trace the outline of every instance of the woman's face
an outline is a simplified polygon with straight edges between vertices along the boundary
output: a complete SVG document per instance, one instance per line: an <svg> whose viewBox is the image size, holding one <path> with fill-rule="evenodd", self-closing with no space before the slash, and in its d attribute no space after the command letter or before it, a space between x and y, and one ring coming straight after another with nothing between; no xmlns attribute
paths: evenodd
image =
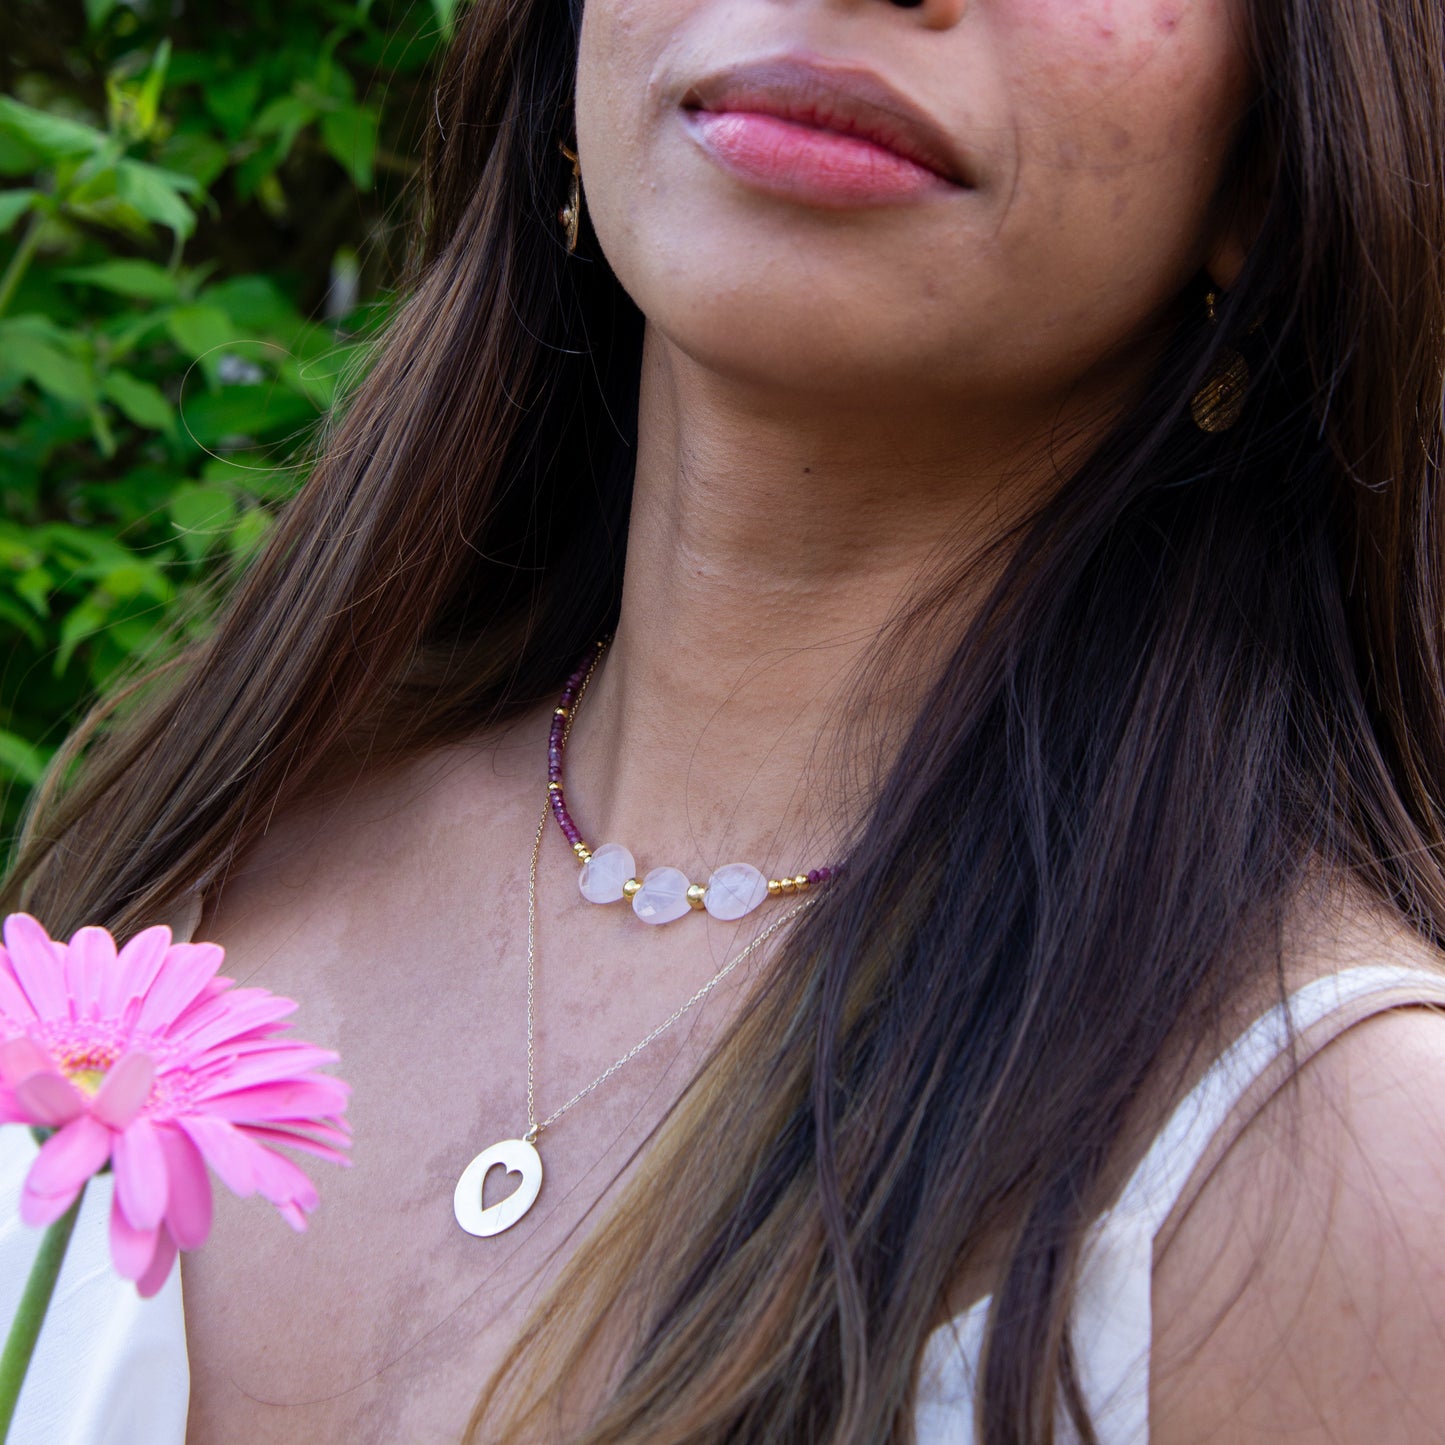
<svg viewBox="0 0 1445 1445"><path fill-rule="evenodd" d="M930 0L906 9L883 0L585 0L576 121L588 210L608 260L655 330L691 358L730 377L836 396L975 399L991 406L1057 401L1128 350L1203 266L1227 283L1240 248L1219 198L1236 129L1250 96L1240 0Z"/></svg>

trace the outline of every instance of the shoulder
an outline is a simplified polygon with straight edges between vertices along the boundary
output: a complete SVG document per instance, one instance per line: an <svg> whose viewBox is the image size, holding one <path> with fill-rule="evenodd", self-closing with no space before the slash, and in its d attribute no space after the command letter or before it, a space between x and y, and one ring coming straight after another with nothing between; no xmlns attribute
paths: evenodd
<svg viewBox="0 0 1445 1445"><path fill-rule="evenodd" d="M235 926L239 915L259 912L280 919L284 931L293 925L289 915L376 894L379 877L404 882L417 873L441 879L460 858L485 853L489 822L539 794L520 759L535 763L536 745L525 749L517 739L545 738L545 724L530 716L504 729L378 765L364 758L349 766L338 765L300 800L280 807L267 817L264 828L226 873L222 884L207 889L203 916L164 921L199 925L200 935L210 937L223 915L227 929Z"/></svg>
<svg viewBox="0 0 1445 1445"><path fill-rule="evenodd" d="M1223 1156L1171 1232L1161 1236L1154 1277L1154 1346L1151 1364L1151 1438L1157 1445L1290 1440L1298 1445L1369 1439L1375 1445L1440 1438L1445 1429L1445 1139L1445 1010L1405 1006L1364 1019L1323 1047L1266 1103ZM1440 967L1416 945L1403 961Z"/></svg>

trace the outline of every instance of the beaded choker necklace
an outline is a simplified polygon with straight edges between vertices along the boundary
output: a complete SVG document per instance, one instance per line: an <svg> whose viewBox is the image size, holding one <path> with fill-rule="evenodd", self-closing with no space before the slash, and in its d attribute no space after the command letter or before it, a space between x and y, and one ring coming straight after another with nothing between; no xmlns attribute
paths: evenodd
<svg viewBox="0 0 1445 1445"><path fill-rule="evenodd" d="M582 866L579 881L580 894L590 902L603 905L629 900L637 917L652 925L668 923L695 911L704 911L719 921L736 921L748 915L770 897L793 897L825 884L842 874L842 864L814 869L806 873L770 878L748 863L730 863L713 870L706 884L693 883L681 869L667 866L653 868L639 878L634 855L622 844L608 843L594 850L587 844L567 807L563 782L564 750L584 692L608 644L604 639L590 651L566 683L554 713L549 740L549 799L553 816Z"/></svg>

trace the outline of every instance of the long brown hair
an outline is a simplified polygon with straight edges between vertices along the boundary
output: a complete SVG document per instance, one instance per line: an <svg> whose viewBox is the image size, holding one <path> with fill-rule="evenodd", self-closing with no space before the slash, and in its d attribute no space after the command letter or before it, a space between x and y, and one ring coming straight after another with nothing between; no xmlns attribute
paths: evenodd
<svg viewBox="0 0 1445 1445"><path fill-rule="evenodd" d="M1442 674L1442 379L1445 373L1445 27L1437 0L1277 0L1249 21L1261 85L1233 168L1262 200L1257 243L1214 331L1186 304L1144 395L1014 534L985 606L966 611L945 584L901 626L948 637L947 659L852 843L848 875L793 928L739 1019L651 1143L628 1197L570 1264L556 1305L540 1309L474 1423L475 1433L556 1438L555 1404L580 1377L606 1382L568 1430L584 1442L906 1440L917 1355L957 1265L1004 1241L977 1410L984 1441L1050 1441L1061 1404L1091 1439L1070 1357L1067 1320L1083 1232L1102 1202L1127 1113L1185 1018L1206 1025L1271 966L1267 940L1315 866L1349 874L1434 941L1445 937L1445 678ZM511 0L472 9L440 82L415 290L271 546L238 587L211 640L181 657L39 810L8 889L56 930L99 920L129 930L215 878L256 840L278 799L298 796L341 756L417 751L517 714L547 696L617 611L629 499L641 322L590 239L569 259L556 233L580 7L560 0ZM1188 400L1228 344L1248 349L1254 375L1243 420L1219 436L1192 427Z"/></svg>

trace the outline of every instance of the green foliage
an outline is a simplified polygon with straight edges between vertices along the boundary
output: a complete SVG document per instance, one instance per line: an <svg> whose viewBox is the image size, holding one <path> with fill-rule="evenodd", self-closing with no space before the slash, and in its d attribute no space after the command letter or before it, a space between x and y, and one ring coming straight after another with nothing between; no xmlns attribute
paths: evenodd
<svg viewBox="0 0 1445 1445"><path fill-rule="evenodd" d="M215 585L263 543L277 506L301 483L304 444L381 319L406 236L398 231L431 61L455 22L459 0L292 0L226 8L173 0L12 0L0 22L0 622L0 787L6 833L58 743L110 681L144 661L174 629L202 629Z"/></svg>

